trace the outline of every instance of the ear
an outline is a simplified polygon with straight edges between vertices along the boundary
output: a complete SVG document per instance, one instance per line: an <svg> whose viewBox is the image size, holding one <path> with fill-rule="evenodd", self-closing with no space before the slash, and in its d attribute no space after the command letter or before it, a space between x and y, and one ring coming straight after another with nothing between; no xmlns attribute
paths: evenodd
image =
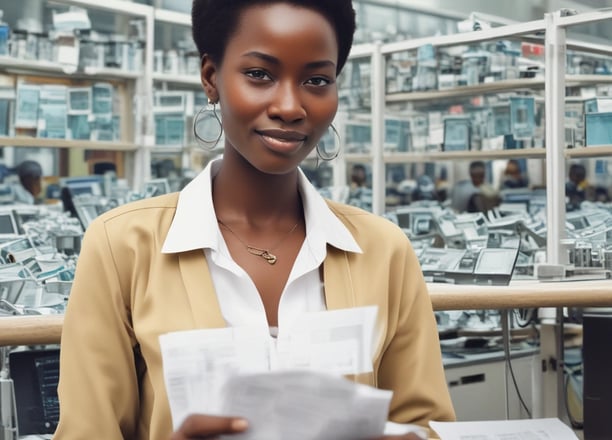
<svg viewBox="0 0 612 440"><path fill-rule="evenodd" d="M205 92L208 98L212 102L218 102L219 96L216 84L217 66L206 53L202 57L200 76L201 74L201 82L203 86Z"/></svg>

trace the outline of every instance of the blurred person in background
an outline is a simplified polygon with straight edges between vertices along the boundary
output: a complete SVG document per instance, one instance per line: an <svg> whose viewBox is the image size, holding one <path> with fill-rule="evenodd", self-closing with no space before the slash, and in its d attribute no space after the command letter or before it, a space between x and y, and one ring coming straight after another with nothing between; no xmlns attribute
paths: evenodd
<svg viewBox="0 0 612 440"><path fill-rule="evenodd" d="M38 202L38 198L42 191L42 178L43 174L41 165L37 161L29 160L25 160L18 165L15 170L19 180L13 186L15 194L15 203L29 204L31 205Z"/></svg>
<svg viewBox="0 0 612 440"><path fill-rule="evenodd" d="M510 159L507 163L505 168L502 182L501 186L501 190L508 189L524 188L528 186L528 182L521 170L520 165L518 161L514 159Z"/></svg>

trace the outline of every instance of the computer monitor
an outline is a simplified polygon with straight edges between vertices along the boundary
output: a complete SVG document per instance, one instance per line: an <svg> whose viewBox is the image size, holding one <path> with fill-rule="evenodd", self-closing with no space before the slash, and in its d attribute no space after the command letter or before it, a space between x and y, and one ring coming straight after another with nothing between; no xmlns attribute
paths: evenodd
<svg viewBox="0 0 612 440"><path fill-rule="evenodd" d="M14 382L15 398L17 410L17 423L20 436L29 435L52 434L56 429L59 419L59 402L57 391L59 376L59 348L48 348L50 349L14 351L9 354L9 361L10 375Z"/></svg>
<svg viewBox="0 0 612 440"><path fill-rule="evenodd" d="M471 120L469 117L461 116L455 117L446 117L444 120L444 130L443 151L463 151L471 149L471 130L472 132Z"/></svg>
<svg viewBox="0 0 612 440"><path fill-rule="evenodd" d="M170 193L171 192L168 179L164 178L154 179L150 180L145 183L144 188L145 197L150 197L157 196Z"/></svg>
<svg viewBox="0 0 612 440"><path fill-rule="evenodd" d="M25 206L20 206L12 210L14 218L19 234L25 234L24 225L29 222L37 221L40 217L40 212L38 208L34 208L23 205Z"/></svg>
<svg viewBox="0 0 612 440"><path fill-rule="evenodd" d="M72 177L60 179L60 186L68 188L72 197L85 194L98 196L102 194L102 186L103 176L95 176Z"/></svg>
<svg viewBox="0 0 612 440"><path fill-rule="evenodd" d="M98 205L92 201L88 200L83 202L76 198L73 200L74 204L77 215L84 229L86 230L89 225L99 214Z"/></svg>
<svg viewBox="0 0 612 440"><path fill-rule="evenodd" d="M585 116L585 133L586 131L585 140L586 146L607 145L612 144L612 112L604 112L600 113L587 113Z"/></svg>
<svg viewBox="0 0 612 440"><path fill-rule="evenodd" d="M90 115L92 112L92 104L93 96L91 87L74 87L67 90L68 96L67 102L68 108L68 113L72 115Z"/></svg>
<svg viewBox="0 0 612 440"><path fill-rule="evenodd" d="M4 212L0 212L0 236L11 236L19 234L19 230L13 214L12 212L8 211Z"/></svg>

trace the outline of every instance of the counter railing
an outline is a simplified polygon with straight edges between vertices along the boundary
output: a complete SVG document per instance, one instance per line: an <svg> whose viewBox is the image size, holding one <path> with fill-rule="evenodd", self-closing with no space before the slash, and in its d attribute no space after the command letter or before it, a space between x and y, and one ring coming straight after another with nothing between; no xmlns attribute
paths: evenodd
<svg viewBox="0 0 612 440"><path fill-rule="evenodd" d="M612 307L612 280L599 280L597 281L574 281L545 283L533 282L514 282L507 286L453 285L449 284L429 283L428 287L434 310L512 309L516 308L569 307L581 308L590 307ZM32 315L28 316L0 317L0 346L55 344L60 342L63 315Z"/></svg>

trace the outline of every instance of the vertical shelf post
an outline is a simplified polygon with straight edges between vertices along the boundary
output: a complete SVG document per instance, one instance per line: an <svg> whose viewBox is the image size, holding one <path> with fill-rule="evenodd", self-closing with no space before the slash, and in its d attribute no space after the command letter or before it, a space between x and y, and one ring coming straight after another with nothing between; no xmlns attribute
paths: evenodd
<svg viewBox="0 0 612 440"><path fill-rule="evenodd" d="M566 264L567 260L562 243L565 233L565 135L564 124L565 112L566 30L558 24L560 12L545 14L546 30L545 48L546 64L545 98L546 102L546 155L547 183L546 187L547 197L547 263L552 264Z"/></svg>
<svg viewBox="0 0 612 440"><path fill-rule="evenodd" d="M385 171L384 154L385 100L385 92L386 88L385 79L385 58L382 53L382 42L377 42L374 46L371 62L372 66L371 81L371 90L372 140L372 185L373 191L372 210L374 214L381 215L385 213Z"/></svg>
<svg viewBox="0 0 612 440"><path fill-rule="evenodd" d="M545 68L546 142L547 244L547 263L552 264L567 264L567 259L562 242L565 235L565 131L564 127L565 111L566 40L566 30L559 25L560 11L545 14L546 31L545 44ZM564 357L563 334L563 308L551 309L540 309L541 325L540 357L542 365L542 385L541 413L536 416L565 418L563 394L564 384L563 361Z"/></svg>
<svg viewBox="0 0 612 440"><path fill-rule="evenodd" d="M155 143L155 131L152 111L153 105L153 69L155 13L153 8L149 8L145 17L146 29L146 44L144 50L144 58L143 73L137 85L138 89L137 96L135 100L134 120L136 121L135 126L135 136L136 142L139 147L135 155L134 172L132 186L138 190L143 186L145 181L151 178L151 149Z"/></svg>

